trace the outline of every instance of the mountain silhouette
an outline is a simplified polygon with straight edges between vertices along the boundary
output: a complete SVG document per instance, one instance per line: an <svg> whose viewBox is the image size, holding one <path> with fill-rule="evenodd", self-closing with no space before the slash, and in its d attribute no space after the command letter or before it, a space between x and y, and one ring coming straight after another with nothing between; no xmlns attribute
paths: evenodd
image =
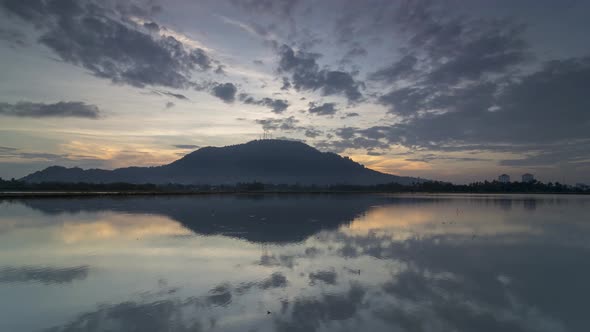
<svg viewBox="0 0 590 332"><path fill-rule="evenodd" d="M370 185L394 182L404 184L423 181L417 178L396 176L375 171L351 160L333 153L323 152L301 142L284 140L256 140L243 144L221 147L203 147L169 164L155 167L129 167L112 170L71 168L53 166L26 176L21 179L30 183L55 182L112 183L117 182L165 184L169 183L186 184L209 184L213 185L258 182L276 184L326 185L339 184Z"/></svg>

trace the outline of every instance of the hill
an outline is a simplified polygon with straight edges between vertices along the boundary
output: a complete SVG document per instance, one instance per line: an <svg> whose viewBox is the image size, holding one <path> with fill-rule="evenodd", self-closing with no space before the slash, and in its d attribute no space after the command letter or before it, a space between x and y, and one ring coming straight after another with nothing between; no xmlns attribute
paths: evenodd
<svg viewBox="0 0 590 332"><path fill-rule="evenodd" d="M243 144L221 147L203 147L169 164L155 167L129 167L112 170L69 168L53 166L26 176L21 179L29 183L57 182L116 183L114 182L163 184L169 183L188 184L232 184L258 181L263 183L282 184L320 185L341 184L369 185L393 182L403 184L424 181L417 178L396 176L375 171L351 160L333 153L323 152L301 142L284 140L256 140Z"/></svg>

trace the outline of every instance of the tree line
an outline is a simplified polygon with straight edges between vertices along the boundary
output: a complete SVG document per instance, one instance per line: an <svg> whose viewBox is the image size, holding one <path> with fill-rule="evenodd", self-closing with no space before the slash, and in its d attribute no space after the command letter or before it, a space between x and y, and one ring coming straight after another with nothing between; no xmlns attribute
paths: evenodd
<svg viewBox="0 0 590 332"><path fill-rule="evenodd" d="M165 193L174 192L183 193L200 192L204 193L211 192L371 192L388 193L401 192L424 193L578 193L585 194L590 193L590 186L574 186L553 182L543 183L538 181L528 182L517 182L503 183L496 181L491 181L476 182L464 185L438 181L430 181L406 185L395 183L391 183L375 185L332 185L328 186L289 184L267 184L259 182L239 183L232 185L212 185L154 184L112 183L77 183L55 182L31 183L14 179L6 180L0 179L0 191L37 191L82 192L161 192Z"/></svg>

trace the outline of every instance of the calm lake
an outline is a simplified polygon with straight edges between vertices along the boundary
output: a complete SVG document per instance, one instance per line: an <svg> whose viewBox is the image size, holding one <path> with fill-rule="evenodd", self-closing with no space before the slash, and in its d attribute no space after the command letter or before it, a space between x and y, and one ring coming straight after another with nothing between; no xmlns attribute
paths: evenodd
<svg viewBox="0 0 590 332"><path fill-rule="evenodd" d="M126 331L130 332L171 331L473 331L590 331L590 197L539 195L271 195L158 197L50 198L0 201L0 331Z"/></svg>

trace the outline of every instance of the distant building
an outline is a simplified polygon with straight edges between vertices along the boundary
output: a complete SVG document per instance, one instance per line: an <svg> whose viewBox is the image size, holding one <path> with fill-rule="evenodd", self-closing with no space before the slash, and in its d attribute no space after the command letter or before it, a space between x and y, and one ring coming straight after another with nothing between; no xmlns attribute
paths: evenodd
<svg viewBox="0 0 590 332"><path fill-rule="evenodd" d="M535 180L534 175L529 173L526 173L522 175L522 182L524 183L533 182Z"/></svg>
<svg viewBox="0 0 590 332"><path fill-rule="evenodd" d="M498 177L498 181L502 183L510 183L510 176L506 174L503 174Z"/></svg>

